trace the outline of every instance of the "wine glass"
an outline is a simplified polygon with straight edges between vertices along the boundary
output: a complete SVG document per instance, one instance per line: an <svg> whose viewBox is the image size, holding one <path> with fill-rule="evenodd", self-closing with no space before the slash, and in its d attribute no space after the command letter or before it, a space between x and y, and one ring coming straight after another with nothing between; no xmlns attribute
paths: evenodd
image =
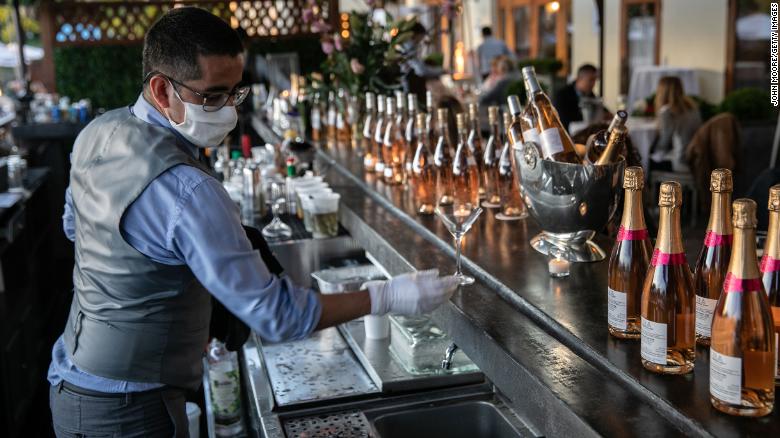
<svg viewBox="0 0 780 438"><path fill-rule="evenodd" d="M455 204L444 206L440 205L435 208L435 212L453 237L456 250L456 271L454 275L458 280L460 285L469 285L474 283L475 279L463 273L461 267L462 238L470 229L483 210L475 204L467 203L453 203Z"/></svg>
<svg viewBox="0 0 780 438"><path fill-rule="evenodd" d="M276 182L272 182L271 189L271 199L273 219L269 224L262 229L263 236L270 241L277 241L289 239L292 235L292 231L290 227L281 220L280 215L286 203L286 195L283 183Z"/></svg>

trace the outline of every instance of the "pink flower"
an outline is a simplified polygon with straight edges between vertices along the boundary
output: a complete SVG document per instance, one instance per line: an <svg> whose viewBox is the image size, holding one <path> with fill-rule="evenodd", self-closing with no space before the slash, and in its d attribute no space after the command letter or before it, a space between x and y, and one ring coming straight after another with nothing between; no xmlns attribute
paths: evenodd
<svg viewBox="0 0 780 438"><path fill-rule="evenodd" d="M376 2L376 0L365 0L365 2L369 8L373 8Z"/></svg>
<svg viewBox="0 0 780 438"><path fill-rule="evenodd" d="M330 25L321 20L320 20L313 22L310 27L312 33L325 33L330 31Z"/></svg>
<svg viewBox="0 0 780 438"><path fill-rule="evenodd" d="M333 53L334 49L334 44L329 40L323 40L321 43L321 47L323 52L327 55L331 55Z"/></svg>
<svg viewBox="0 0 780 438"><path fill-rule="evenodd" d="M351 69L354 74L358 75L362 74L365 70L365 68L356 58L352 58L350 61L350 65Z"/></svg>
<svg viewBox="0 0 780 438"><path fill-rule="evenodd" d="M308 8L303 10L302 17L303 22L307 24L312 22L312 21L314 17L314 13L312 9Z"/></svg>
<svg viewBox="0 0 780 438"><path fill-rule="evenodd" d="M334 40L334 45L336 50L339 51L343 51L344 47L342 38L338 37L337 36Z"/></svg>

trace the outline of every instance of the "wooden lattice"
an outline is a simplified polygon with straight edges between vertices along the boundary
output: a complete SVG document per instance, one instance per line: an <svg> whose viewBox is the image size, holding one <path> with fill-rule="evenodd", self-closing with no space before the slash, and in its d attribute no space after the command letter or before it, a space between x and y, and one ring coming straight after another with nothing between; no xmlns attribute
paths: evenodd
<svg viewBox="0 0 780 438"><path fill-rule="evenodd" d="M224 19L234 28L242 27L251 38L276 37L288 37L312 34L311 29L302 21L302 12L306 5L306 0L213 1L153 1L102 2L68 2L54 3L51 10L53 23L54 38L53 45L60 46L99 44L129 44L141 42L147 29L162 15L174 6L193 5L201 7ZM317 2L325 18L331 20L339 18L335 12L338 0L322 0Z"/></svg>

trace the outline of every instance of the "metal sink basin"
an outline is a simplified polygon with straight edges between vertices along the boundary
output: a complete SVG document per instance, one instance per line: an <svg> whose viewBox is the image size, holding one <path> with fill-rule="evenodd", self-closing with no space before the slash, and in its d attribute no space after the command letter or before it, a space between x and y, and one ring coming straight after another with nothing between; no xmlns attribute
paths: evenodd
<svg viewBox="0 0 780 438"><path fill-rule="evenodd" d="M523 436L512 425L508 419L492 404L484 401L473 401L469 402L386 414L375 419L372 425L375 432L380 438L392 438L396 437L413 438L457 438L488 437L492 438L517 437Z"/></svg>
<svg viewBox="0 0 780 438"><path fill-rule="evenodd" d="M325 268L343 266L344 259L352 259L360 261L357 265L367 263L364 251L351 236L343 234L333 238L319 239L293 240L268 244L271 250L284 269L286 273L295 284L306 287L313 287L311 273Z"/></svg>

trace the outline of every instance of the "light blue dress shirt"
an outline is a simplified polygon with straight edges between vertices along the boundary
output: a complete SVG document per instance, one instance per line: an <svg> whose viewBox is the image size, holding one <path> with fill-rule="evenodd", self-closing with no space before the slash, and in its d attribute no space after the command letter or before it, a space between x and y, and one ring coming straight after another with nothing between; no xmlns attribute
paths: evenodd
<svg viewBox="0 0 780 438"><path fill-rule="evenodd" d="M132 246L155 262L168 265L187 265L201 284L229 310L243 321L263 339L272 342L305 338L313 331L320 319L322 304L314 291L295 286L287 277L278 277L269 272L259 253L253 249L241 225L239 210L218 181L203 171L187 165L176 165L154 179L127 210L120 226L123 237ZM63 380L86 389L110 393L143 391L163 386L158 383L150 383L119 381L89 374L77 368L69 358L62 336L54 344L48 375L49 382L55 386ZM167 127L183 140L166 119L141 95L131 109L133 114L146 122ZM75 239L75 227L70 188L67 188L63 228L70 241ZM184 140L193 156L197 156L199 149Z"/></svg>

